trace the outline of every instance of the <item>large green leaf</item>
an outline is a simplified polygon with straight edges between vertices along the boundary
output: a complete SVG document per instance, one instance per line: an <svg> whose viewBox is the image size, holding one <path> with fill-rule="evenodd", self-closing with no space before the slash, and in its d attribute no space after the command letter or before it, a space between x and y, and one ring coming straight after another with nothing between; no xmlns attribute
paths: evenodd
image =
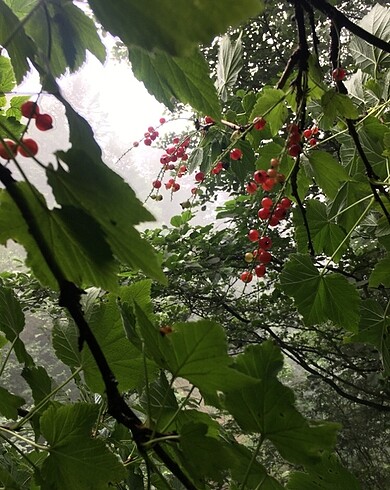
<svg viewBox="0 0 390 490"><path fill-rule="evenodd" d="M14 344L14 351L19 362L31 367L34 363L34 362L31 356L27 352L24 344L18 335L23 331L25 324L25 318L20 303L11 289L1 286L0 289L0 329L5 335L8 341Z"/></svg>
<svg viewBox="0 0 390 490"><path fill-rule="evenodd" d="M55 322L52 331L52 343L57 357L65 364L71 368L74 368L82 365L81 356L78 346L78 330L73 322L65 322L60 320Z"/></svg>
<svg viewBox="0 0 390 490"><path fill-rule="evenodd" d="M324 203L314 199L306 201L306 217L309 224L310 235L316 254L324 253L330 257L337 263L348 246L348 242L341 245L346 236L345 231L338 225L329 220L327 207ZM300 210L296 209L294 213L295 234L299 252L307 252L308 241L307 231L302 218Z"/></svg>
<svg viewBox="0 0 390 490"><path fill-rule="evenodd" d="M378 287L382 285L386 288L390 288L390 256L387 257L379 261L375 266L370 276L369 281L369 287Z"/></svg>
<svg viewBox="0 0 390 490"><path fill-rule="evenodd" d="M342 183L346 182L350 178L342 165L340 165L330 153L316 150L309 153L309 168L317 184L331 200L336 197L338 190Z"/></svg>
<svg viewBox="0 0 390 490"><path fill-rule="evenodd" d="M183 103L188 104L200 113L207 114L219 120L221 111L215 87L211 80L208 66L200 51L196 51L189 57L178 58L161 51L149 53L140 48L131 47L129 51L129 57L135 77L143 82L149 93L173 111L175 99Z"/></svg>
<svg viewBox="0 0 390 490"><path fill-rule="evenodd" d="M329 129L335 121L337 117L340 117L350 119L355 119L359 117L359 112L351 99L347 95L338 93L335 89L329 89L321 98L321 103L323 110L323 117L321 120L321 126L325 129Z"/></svg>
<svg viewBox="0 0 390 490"><path fill-rule="evenodd" d="M18 410L21 406L25 404L25 400L19 396L14 395L4 388L0 386L0 414L6 418L16 420L18 416Z"/></svg>
<svg viewBox="0 0 390 490"><path fill-rule="evenodd" d="M387 308L386 312L379 303L372 299L363 300L361 307L361 319L359 327L359 332L350 339L354 342L360 342L372 344L377 348L381 356L385 375L390 375L390 316Z"/></svg>
<svg viewBox="0 0 390 490"><path fill-rule="evenodd" d="M282 90L266 87L260 93L251 114L251 121L256 117L260 117L264 116L270 129L272 136L276 136L278 132L286 120L288 113L285 101L285 94Z"/></svg>
<svg viewBox="0 0 390 490"><path fill-rule="evenodd" d="M32 366L30 367L25 367L22 372L22 376L30 386L35 404L37 404L47 396L50 394L53 388L52 381L44 367L40 366Z"/></svg>
<svg viewBox="0 0 390 490"><path fill-rule="evenodd" d="M359 296L355 287L344 277L339 274L320 274L309 255L299 254L292 254L281 275L281 288L294 299L297 309L303 317L305 324L310 325L318 324L330 320L341 327L351 331L356 331L359 320Z"/></svg>
<svg viewBox="0 0 390 490"><path fill-rule="evenodd" d="M119 460L106 446L103 441L91 436L92 428L96 421L98 412L98 406L80 403L73 405L69 405L56 408L51 406L41 417L41 429L43 434L50 446L49 453L42 466L41 474L43 481L41 490L100 490L107 489L109 483L120 482L125 476L125 469Z"/></svg>
<svg viewBox="0 0 390 490"><path fill-rule="evenodd" d="M137 348L132 345L126 337L122 324L122 318L117 304L115 295L109 295L96 305L90 316L89 324L118 382L118 387L120 391L124 391L138 387L142 382L145 376L143 359L142 354ZM84 346L82 353L81 359L86 382L91 390L103 394L105 389L100 372L92 355L88 347ZM152 372L153 366L148 362L150 368L149 377L152 378Z"/></svg>
<svg viewBox="0 0 390 490"><path fill-rule="evenodd" d="M36 61L39 65L48 69L51 75L58 77L68 70L74 72L85 62L87 50L96 56L103 63L106 56L105 48L98 34L94 21L71 2L56 2L48 2L45 7L41 6L28 21L25 28L26 32L35 42L40 49Z"/></svg>
<svg viewBox="0 0 390 490"><path fill-rule="evenodd" d="M0 242L5 243L10 237L23 245L27 252L27 263L32 269L37 278L44 284L57 289L58 284L46 259L42 253L30 232L31 225L37 227L51 254L51 259L66 279L82 286L95 284L108 289L116 288L116 275L118 267L114 260L110 249L98 224L82 210L66 204L60 209L49 210L43 197L40 193L25 182L20 182L14 186L19 195L29 209L29 223L26 222L20 211L6 190L0 193Z"/></svg>
<svg viewBox="0 0 390 490"><path fill-rule="evenodd" d="M201 321L175 324L172 333L163 336L159 331L148 319L140 308L136 305L136 314L141 336L144 340L147 353L161 367L170 371L175 378L180 377L187 379L206 394L213 394L217 391L227 392L240 386L247 385L253 386L257 381L247 376L231 368L232 360L227 353L227 344L225 332L221 326L211 321Z"/></svg>
<svg viewBox="0 0 390 490"><path fill-rule="evenodd" d="M127 46L136 45L146 50L151 51L157 48L174 55L188 54L194 47L200 44L209 44L216 35L226 32L228 27L235 26L252 16L258 15L262 8L262 2L258 0L243 0L238 3L233 0L215 0L211 3L207 0L189 0L185 2L179 3L168 0L148 0L141 3L137 0L118 0L109 3L105 0L90 0L90 4L97 18L104 28L114 35L119 36Z"/></svg>
<svg viewBox="0 0 390 490"><path fill-rule="evenodd" d="M22 25L20 25L19 19L15 14L6 4L3 0L0 4L0 45L7 50L10 56L15 73L16 81L20 84L25 74L31 69L27 59L33 60L36 48L31 38L27 36Z"/></svg>
<svg viewBox="0 0 390 490"><path fill-rule="evenodd" d="M217 89L222 101L226 102L226 101L234 86L237 80L239 72L240 72L243 66L243 60L242 58L243 48L241 40L241 33L238 38L233 42L227 34L221 39L218 54L218 60L216 70L217 77L216 84Z"/></svg>
<svg viewBox="0 0 390 490"><path fill-rule="evenodd" d="M257 378L260 383L255 389L251 387L243 387L239 390L227 393L225 397L225 405L242 429L246 432L256 432L261 433L262 437L271 441L279 451L282 457L295 464L312 464L319 461L324 450L331 450L335 444L338 425L324 422L315 422L309 423L295 408L293 391L278 381L277 376L283 365L283 357L279 348L269 340L260 345L248 347L243 354L236 357L235 368L249 376Z"/></svg>
<svg viewBox="0 0 390 490"><path fill-rule="evenodd" d="M379 69L390 68L390 54L354 35L349 47L351 53L357 65L364 71L376 76ZM385 41L390 41L390 9L383 6L377 3L363 19L357 25Z"/></svg>
<svg viewBox="0 0 390 490"><path fill-rule="evenodd" d="M309 468L309 473L297 472L292 473L286 488L290 490L360 490L361 486L355 477L344 468L340 463L336 455L325 453L320 463L315 464Z"/></svg>

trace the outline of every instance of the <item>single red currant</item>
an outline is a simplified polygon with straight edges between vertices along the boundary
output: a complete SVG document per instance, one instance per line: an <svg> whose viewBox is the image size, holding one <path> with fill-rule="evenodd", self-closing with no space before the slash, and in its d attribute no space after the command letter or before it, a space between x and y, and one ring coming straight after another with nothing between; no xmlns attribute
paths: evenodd
<svg viewBox="0 0 390 490"><path fill-rule="evenodd" d="M4 139L3 143L0 143L0 157L4 158L4 159L8 160L14 157L17 153L17 144L13 141L9 139Z"/></svg>
<svg viewBox="0 0 390 490"><path fill-rule="evenodd" d="M270 208L272 207L273 203L272 199L268 197L264 197L261 201L261 204L263 208L271 209Z"/></svg>
<svg viewBox="0 0 390 490"><path fill-rule="evenodd" d="M266 272L266 268L264 264L260 264L256 266L254 270L257 277L262 277L264 276Z"/></svg>
<svg viewBox="0 0 390 490"><path fill-rule="evenodd" d="M257 130L263 130L266 124L266 120L264 118L260 117L256 117L253 121L253 127Z"/></svg>
<svg viewBox="0 0 390 490"><path fill-rule="evenodd" d="M338 67L339 68L335 68L332 72L332 76L335 81L343 81L346 75L346 71L344 68Z"/></svg>
<svg viewBox="0 0 390 490"><path fill-rule="evenodd" d="M317 144L317 139L315 138L311 138L308 142L310 146L316 146Z"/></svg>
<svg viewBox="0 0 390 490"><path fill-rule="evenodd" d="M260 250L258 255L258 259L261 263L265 264L269 263L272 259L272 256L270 252L265 250Z"/></svg>
<svg viewBox="0 0 390 490"><path fill-rule="evenodd" d="M178 192L176 191L180 190L180 184L176 182L172 184L172 192Z"/></svg>
<svg viewBox="0 0 390 490"><path fill-rule="evenodd" d="M263 220L267 220L269 218L270 214L270 209L268 208L260 208L258 212L258 215L259 219Z"/></svg>
<svg viewBox="0 0 390 490"><path fill-rule="evenodd" d="M269 225L272 227L274 227L278 225L280 221L278 217L274 215L270 218L269 223Z"/></svg>
<svg viewBox="0 0 390 490"><path fill-rule="evenodd" d="M266 236L262 236L259 240L259 247L264 250L269 250L272 246L272 239Z"/></svg>
<svg viewBox="0 0 390 490"><path fill-rule="evenodd" d="M48 114L38 114L35 119L35 123L38 130L45 131L49 130L53 128L53 118Z"/></svg>
<svg viewBox="0 0 390 490"><path fill-rule="evenodd" d="M163 183L159 180L154 180L152 184L154 188L158 189L161 188L162 184Z"/></svg>
<svg viewBox="0 0 390 490"><path fill-rule="evenodd" d="M262 183L262 189L265 191L271 191L276 183L276 182L275 178L268 177L265 182Z"/></svg>
<svg viewBox="0 0 390 490"><path fill-rule="evenodd" d="M253 277L252 273L249 271L245 271L241 273L240 278L244 283L248 283L252 281Z"/></svg>
<svg viewBox="0 0 390 490"><path fill-rule="evenodd" d="M258 241L260 237L260 236L259 232L255 229L251 229L248 233L248 239L253 242Z"/></svg>
<svg viewBox="0 0 390 490"><path fill-rule="evenodd" d="M258 170L254 172L253 177L254 181L259 184L261 184L265 182L265 181L268 177L267 172L264 170Z"/></svg>
<svg viewBox="0 0 390 490"><path fill-rule="evenodd" d="M198 182L202 182L205 178L205 174L203 172L199 172L195 174L195 181Z"/></svg>
<svg viewBox="0 0 390 490"><path fill-rule="evenodd" d="M270 165L272 168L276 168L278 167L280 162L278 158L272 158L270 161Z"/></svg>
<svg viewBox="0 0 390 490"><path fill-rule="evenodd" d="M283 208L288 209L290 208L292 203L290 199L286 197L285 197L281 199L280 204Z"/></svg>
<svg viewBox="0 0 390 490"><path fill-rule="evenodd" d="M149 137L144 139L144 143L146 146L150 146L152 143L152 141Z"/></svg>
<svg viewBox="0 0 390 490"><path fill-rule="evenodd" d="M21 155L27 157L31 157L36 155L38 151L38 145L35 140L34 140L30 138L23 138L21 141L22 145L18 146L18 150Z"/></svg>
<svg viewBox="0 0 390 490"><path fill-rule="evenodd" d="M307 139L311 137L313 133L312 129L308 128L309 129L305 129L303 132L304 137Z"/></svg>
<svg viewBox="0 0 390 490"><path fill-rule="evenodd" d="M297 144L292 144L294 145L289 146L288 150L288 154L293 157L297 157L301 152L301 146Z"/></svg>
<svg viewBox="0 0 390 490"><path fill-rule="evenodd" d="M249 182L246 186L246 190L248 194L254 194L256 193L258 188L256 183L254 182Z"/></svg>
<svg viewBox="0 0 390 490"><path fill-rule="evenodd" d="M271 168L267 170L267 173L268 177L274 178L276 177L278 172L277 171L276 169L272 168Z"/></svg>
<svg viewBox="0 0 390 490"><path fill-rule="evenodd" d="M213 118L209 116L205 116L205 120L204 118L205 124L211 124L215 123L214 119Z"/></svg>
<svg viewBox="0 0 390 490"><path fill-rule="evenodd" d="M159 122L161 125L166 123L166 119L163 117L162 116L159 120Z"/></svg>
<svg viewBox="0 0 390 490"><path fill-rule="evenodd" d="M30 118L34 118L41 113L38 106L36 102L30 101L25 101L21 106L21 112L24 117Z"/></svg>
<svg viewBox="0 0 390 490"><path fill-rule="evenodd" d="M242 157L242 152L239 148L235 148L230 151L230 157L231 159L236 161L241 159Z"/></svg>
<svg viewBox="0 0 390 490"><path fill-rule="evenodd" d="M301 134L299 133L291 133L289 137L289 145L291 145L299 143L301 140Z"/></svg>

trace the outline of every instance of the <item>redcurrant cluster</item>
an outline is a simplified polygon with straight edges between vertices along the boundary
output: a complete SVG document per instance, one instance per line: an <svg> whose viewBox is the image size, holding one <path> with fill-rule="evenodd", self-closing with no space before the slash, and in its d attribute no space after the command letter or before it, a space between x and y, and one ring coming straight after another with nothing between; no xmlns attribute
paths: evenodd
<svg viewBox="0 0 390 490"><path fill-rule="evenodd" d="M34 157L38 152L38 145L35 139L23 137L20 142L16 142L10 139L4 139L0 144L0 157L9 160L15 157L18 153L25 157ZM30 120L34 120L38 130L42 131L46 131L53 128L53 119L51 115L39 112L41 111L37 103L32 101L27 101L21 105L21 111L22 115Z"/></svg>

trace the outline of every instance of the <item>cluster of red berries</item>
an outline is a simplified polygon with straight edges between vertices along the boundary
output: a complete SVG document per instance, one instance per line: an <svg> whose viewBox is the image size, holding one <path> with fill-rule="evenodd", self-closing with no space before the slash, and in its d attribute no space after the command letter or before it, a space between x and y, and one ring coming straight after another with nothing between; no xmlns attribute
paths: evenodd
<svg viewBox="0 0 390 490"><path fill-rule="evenodd" d="M158 138L159 134L159 133L153 126L149 126L144 134L144 136L143 141L146 146L151 146L152 142L156 140ZM166 122L165 118L161 117L159 121L160 125L162 125ZM133 143L133 147L138 147L140 142L141 141L134 141Z"/></svg>
<svg viewBox="0 0 390 490"><path fill-rule="evenodd" d="M272 259L272 255L269 251L272 246L272 241L270 237L263 235L256 229L251 229L248 234L248 239L252 242L257 243L257 248L252 252L247 252L244 258L247 263L260 262L253 268L254 274L258 277L263 277L266 273L266 265L270 263ZM279 224L281 220L285 219L289 208L291 207L291 201L286 197L282 198L279 203L275 205L270 197L264 197L261 202L262 208L259 209L258 214L260 220L268 220L269 226L275 226ZM244 283L248 283L252 281L253 277L253 271L247 270L241 273L240 278Z"/></svg>
<svg viewBox="0 0 390 490"><path fill-rule="evenodd" d="M279 172L278 169L280 163L278 158L272 158L270 161L270 167L267 171L265 170L256 170L253 175L253 180L248 182L246 186L246 190L248 194L255 194L260 186L265 192L271 191L276 184L285 182L285 175Z"/></svg>
<svg viewBox="0 0 390 490"><path fill-rule="evenodd" d="M16 142L10 139L4 139L0 144L0 157L7 160L14 158L18 153L25 157L34 157L38 152L38 144L34 139L23 137L20 142ZM21 105L21 111L22 115L30 120L33 119L37 128L42 131L46 131L53 128L53 120L52 115L41 113L38 104L32 101L27 101Z"/></svg>
<svg viewBox="0 0 390 490"><path fill-rule="evenodd" d="M287 151L289 155L293 157L297 157L302 151L303 142L303 138L305 138L310 146L315 146L318 142L314 135L318 134L319 130L317 126L313 126L304 130L302 135L297 124L290 124L288 127L289 134L288 137L288 147Z"/></svg>

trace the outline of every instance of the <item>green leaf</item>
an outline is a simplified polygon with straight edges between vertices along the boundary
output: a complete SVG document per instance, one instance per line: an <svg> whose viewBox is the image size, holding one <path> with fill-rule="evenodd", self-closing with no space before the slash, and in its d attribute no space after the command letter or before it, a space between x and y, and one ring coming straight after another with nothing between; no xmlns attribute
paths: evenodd
<svg viewBox="0 0 390 490"><path fill-rule="evenodd" d="M180 227L182 224L182 220L181 215L176 215L171 218L170 223L173 227Z"/></svg>
<svg viewBox="0 0 390 490"><path fill-rule="evenodd" d="M355 477L346 469L341 465L336 455L326 453L320 462L312 466L308 469L309 473L297 472L292 473L286 488L290 490L360 490L361 486Z"/></svg>
<svg viewBox="0 0 390 490"><path fill-rule="evenodd" d="M382 361L385 375L390 376L390 316L387 311L385 311L379 303L372 299L367 299L362 302L361 309L361 319L359 327L359 332L353 336L350 341L368 343L374 345L379 351Z"/></svg>
<svg viewBox="0 0 390 490"><path fill-rule="evenodd" d="M14 185L16 191L29 209L30 219L40 230L41 235L52 255L51 260L56 263L65 278L80 286L95 284L108 289L115 288L117 283L116 278L118 266L114 261L111 251L99 226L93 219L81 210L68 205L63 205L62 209L49 210L43 197L37 190L23 181ZM30 232L31 223L27 223L19 210L7 192L3 190L0 195L0 221L1 225L0 242L4 243L11 238L22 244L27 252L27 261L36 276L42 283L56 289L58 285L46 260Z"/></svg>
<svg viewBox="0 0 390 490"><path fill-rule="evenodd" d="M369 287L378 288L381 284L386 288L390 288L390 256L388 256L381 260L375 265L374 269L371 274L369 280Z"/></svg>
<svg viewBox="0 0 390 490"><path fill-rule="evenodd" d="M334 199L336 197L339 187L344 183L349 180L349 176L344 168L336 160L330 153L316 150L309 153L309 164L312 175L318 185L330 199Z"/></svg>
<svg viewBox="0 0 390 490"><path fill-rule="evenodd" d="M242 56L243 52L243 48L241 39L242 33L237 38L233 43L228 35L223 36L220 42L218 56L216 71L217 76L216 85L218 92L223 102L226 102L229 95L234 87L238 77L238 75L243 66L243 61Z"/></svg>
<svg viewBox="0 0 390 490"><path fill-rule="evenodd" d="M81 365L81 354L78 347L78 332L76 326L71 322L55 321L52 333L52 343L57 357L65 364L71 368L77 367Z"/></svg>
<svg viewBox="0 0 390 490"><path fill-rule="evenodd" d="M349 47L351 53L356 63L362 70L371 74L376 77L378 69L385 69L390 67L390 54L354 35ZM390 9L383 6L377 3L373 7L368 14L364 16L358 25L364 29L385 41L390 42Z"/></svg>
<svg viewBox="0 0 390 490"><path fill-rule="evenodd" d="M116 295L107 295L103 301L96 304L90 317L89 324L118 382L118 387L120 391L126 391L138 387L144 379L144 363L141 351L132 345L126 337L122 324L122 318L116 300ZM81 356L86 383L92 391L103 394L105 389L99 370L89 348L84 346ZM152 378L152 370L154 367L149 363L150 370L149 377Z"/></svg>
<svg viewBox="0 0 390 490"><path fill-rule="evenodd" d="M26 381L31 388L33 397L35 404L37 404L48 395L50 394L53 388L52 381L44 367L40 366L32 366L30 367L25 367L22 372L22 376Z"/></svg>
<svg viewBox="0 0 390 490"><path fill-rule="evenodd" d="M337 117L340 117L350 119L358 119L359 113L356 107L352 101L347 95L338 93L335 89L329 89L321 98L321 105L323 109L323 117L321 120L321 126L325 129L329 129L335 121Z"/></svg>
<svg viewBox="0 0 390 490"><path fill-rule="evenodd" d="M324 450L331 450L335 444L338 425L324 422L309 422L296 410L293 391L280 383L277 376L283 365L283 357L279 348L271 340L256 346L249 346L242 355L237 356L235 364L236 369L247 375L258 379L260 383L255 389L251 387L243 387L238 391L233 391L226 394L225 399L225 405L242 429L246 432L260 432L263 438L268 439L275 445L282 457L295 464L312 464L319 461Z"/></svg>
<svg viewBox="0 0 390 490"><path fill-rule="evenodd" d="M348 241L340 248L339 248L346 236L345 231L338 225L329 221L327 206L323 203L314 199L306 201L306 215L309 225L310 235L316 254L325 253L327 256L332 257L334 262L338 262L342 256L348 245ZM295 234L299 251L303 252L307 251L308 243L307 231L302 218L300 210L296 209L294 212ZM334 252L339 249L337 253Z"/></svg>
<svg viewBox="0 0 390 490"><path fill-rule="evenodd" d="M187 379L205 393L213 394L217 391L225 392L243 385L252 385L257 382L249 377L239 373L230 367L232 360L227 353L227 343L225 333L222 327L214 322L204 321L175 324L172 333L162 336L159 331L146 317L140 308L136 307L136 314L139 327L147 352L161 367L170 371L175 378L180 377Z"/></svg>
<svg viewBox="0 0 390 490"><path fill-rule="evenodd" d="M4 138L10 138L10 132L15 140L21 138L23 131L25 131L26 126L22 124L13 116L0 116L0 135Z"/></svg>
<svg viewBox="0 0 390 490"><path fill-rule="evenodd" d="M20 120L22 116L21 109L21 105L25 102L30 99L30 96L16 96L11 98L10 103L10 107L7 109L6 114L7 118L8 118L12 117L18 121ZM20 125L22 130L26 127L24 125Z"/></svg>
<svg viewBox="0 0 390 490"><path fill-rule="evenodd" d="M18 416L18 409L26 403L24 399L18 396L12 394L4 388L0 386L0 414L6 418L16 420Z"/></svg>
<svg viewBox="0 0 390 490"><path fill-rule="evenodd" d="M0 55L0 93L8 92L12 91L15 86L15 77L12 65L10 59Z"/></svg>
<svg viewBox="0 0 390 490"><path fill-rule="evenodd" d="M278 132L286 120L288 113L285 103L285 94L282 90L266 87L260 92L250 118L252 120L256 117L264 117L266 120L271 132L271 136L276 136Z"/></svg>
<svg viewBox="0 0 390 490"><path fill-rule="evenodd" d="M125 470L119 459L107 448L103 441L97 438L92 438L91 434L98 415L98 405L89 405L81 403L56 408L51 406L41 417L41 427L42 433L50 445L49 455L43 463L41 473L43 479L42 490L101 490L106 489L109 483L120 482L125 476Z"/></svg>
<svg viewBox="0 0 390 490"><path fill-rule="evenodd" d="M27 352L24 344L18 335L23 331L25 324L25 318L20 304L18 300L11 289L0 286L0 329L5 335L8 341L14 344L14 351L19 362L29 366L34 364L32 357Z"/></svg>
<svg viewBox="0 0 390 490"><path fill-rule="evenodd" d="M321 274L313 264L309 255L297 254L292 254L281 275L281 288L294 299L297 309L303 317L305 324L310 325L318 324L330 320L345 329L354 332L357 328L359 320L359 296L355 287L344 277L339 274Z"/></svg>
<svg viewBox="0 0 390 490"><path fill-rule="evenodd" d="M106 57L105 48L99 36L93 20L71 2L51 2L44 8L38 8L25 27L27 33L40 48L38 60L38 64L44 67L48 64L48 70L52 76L58 77L68 70L73 72L80 68L86 59L86 51L91 52L103 63Z"/></svg>
<svg viewBox="0 0 390 490"><path fill-rule="evenodd" d="M17 83L20 83L27 72L30 71L30 66L27 59L33 60L36 50L36 48L31 38L27 36L18 18L10 8L9 8L4 1L0 3L0 45L5 49L6 49L12 61L12 65L14 70Z"/></svg>
<svg viewBox="0 0 390 490"><path fill-rule="evenodd" d="M109 4L104 0L91 0L89 3L102 26L112 34L120 37L127 46L136 45L148 51L154 51L156 47L173 55L188 55L194 47L200 44L209 44L219 34L226 32L229 27L237 26L243 21L260 13L263 5L260 0L243 0L238 4L233 0L216 0L212 3L206 0L190 0L181 4L173 3L169 0L150 0L146 3L141 5L137 0L118 0L114 3Z"/></svg>
<svg viewBox="0 0 390 490"><path fill-rule="evenodd" d="M182 449L186 467L191 473L195 477L199 478L199 468L202 468L201 475L207 477L217 482L222 482L228 470L232 465L234 461L232 456L228 448L221 439L207 436L208 426L200 423L191 423L183 426L180 430L180 448Z"/></svg>
<svg viewBox="0 0 390 490"><path fill-rule="evenodd" d="M215 87L211 80L208 66L202 54L198 51L192 53L190 57L182 58L173 57L166 53L161 51L149 53L140 48L130 47L129 56L134 74L138 80L142 81L151 95L155 96L158 101L166 105L170 110L174 109L174 99L189 105L201 113L209 115L219 120L221 111Z"/></svg>

